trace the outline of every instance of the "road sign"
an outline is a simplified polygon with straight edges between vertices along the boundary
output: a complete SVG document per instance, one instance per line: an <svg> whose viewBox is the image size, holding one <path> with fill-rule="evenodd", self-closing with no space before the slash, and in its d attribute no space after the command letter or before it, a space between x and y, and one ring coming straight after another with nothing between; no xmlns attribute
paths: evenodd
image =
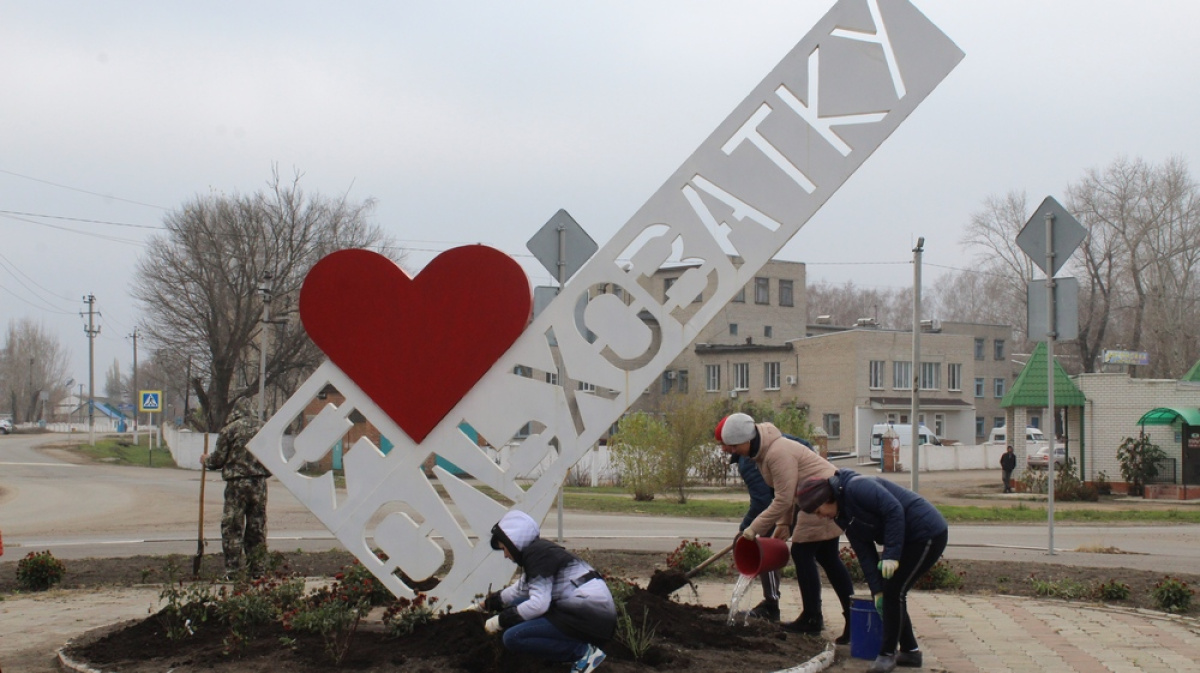
<svg viewBox="0 0 1200 673"><path fill-rule="evenodd" d="M130 403L121 403L117 405L118 410L123 411L134 411L134 405Z"/></svg>
<svg viewBox="0 0 1200 673"><path fill-rule="evenodd" d="M598 249L598 245L574 219L564 209L560 210L528 240L526 246L534 256L551 274L556 281L564 282L577 272ZM560 277L560 261L563 265Z"/></svg>
<svg viewBox="0 0 1200 673"><path fill-rule="evenodd" d="M1057 273L1087 235L1086 229L1052 197L1048 195L1016 237L1017 244L1047 276L1052 277ZM1048 216L1052 218L1053 270L1047 270L1046 220Z"/></svg>
<svg viewBox="0 0 1200 673"><path fill-rule="evenodd" d="M154 413L161 412L161 391L157 390L144 390L139 392L139 411L145 413Z"/></svg>
<svg viewBox="0 0 1200 673"><path fill-rule="evenodd" d="M1078 280L1072 277L1055 279L1055 340L1071 340L1078 337ZM1029 281L1027 288L1027 326L1030 339L1041 339L1048 331L1048 314L1046 284L1045 280Z"/></svg>

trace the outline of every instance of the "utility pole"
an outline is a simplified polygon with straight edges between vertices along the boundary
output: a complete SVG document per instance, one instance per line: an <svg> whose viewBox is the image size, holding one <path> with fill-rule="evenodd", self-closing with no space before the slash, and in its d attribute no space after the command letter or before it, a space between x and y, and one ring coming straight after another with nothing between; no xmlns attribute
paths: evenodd
<svg viewBox="0 0 1200 673"><path fill-rule="evenodd" d="M260 345L260 372L258 404L258 421L265 421L265 385L269 342L270 306L272 295L272 286L273 274L269 271L264 273L262 282L258 288L263 300L263 312L261 322Z"/></svg>
<svg viewBox="0 0 1200 673"><path fill-rule="evenodd" d="M139 336L137 327L135 327L132 334L128 336L132 339L133 347L133 375L131 399L134 403L133 422L133 441L135 447L138 443L138 401L139 390L138 379L138 362L137 341Z"/></svg>
<svg viewBox="0 0 1200 673"><path fill-rule="evenodd" d="M911 424L912 430L911 449L912 453L911 466L911 490L918 493L919 481L920 419L920 373L921 367L920 352L921 314L921 268L924 238L919 236L916 247L912 251L914 255L914 282L912 356L913 380L911 404Z"/></svg>
<svg viewBox="0 0 1200 673"><path fill-rule="evenodd" d="M90 294L82 299L87 305L88 324L85 328L89 343L89 387L88 410L89 444L95 446L94 414L94 344L95 338L100 332L100 328L95 326L94 319L98 314L94 309L96 298Z"/></svg>

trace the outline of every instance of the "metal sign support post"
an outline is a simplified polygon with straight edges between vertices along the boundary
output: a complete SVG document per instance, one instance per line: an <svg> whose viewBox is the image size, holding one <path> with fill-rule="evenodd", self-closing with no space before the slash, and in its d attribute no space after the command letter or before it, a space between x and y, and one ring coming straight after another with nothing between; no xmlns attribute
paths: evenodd
<svg viewBox="0 0 1200 673"><path fill-rule="evenodd" d="M911 460L911 490L919 493L919 474L920 424L919 416L920 404L920 377L921 363L920 358L921 308L921 265L923 249L924 237L919 237L916 246L913 250L914 256L914 287L912 357L913 379L911 410L912 417Z"/></svg>
<svg viewBox="0 0 1200 673"><path fill-rule="evenodd" d="M1048 328L1046 337L1047 349L1047 394L1049 446L1049 456L1047 470L1048 508L1048 555L1055 555L1054 540L1054 488L1056 453L1055 444L1057 436L1054 398L1055 376L1055 362L1054 351L1056 331L1055 281L1053 272L1055 268L1054 261L1055 257L1053 231L1054 215L1048 212L1045 217L1046 249Z"/></svg>
<svg viewBox="0 0 1200 673"><path fill-rule="evenodd" d="M567 228L565 224L560 222L557 226L558 246L557 279L560 292L566 281ZM564 542L564 492L566 475L564 475L564 482L560 484L557 499L557 542L561 544ZM561 444L559 448L560 456L562 449Z"/></svg>

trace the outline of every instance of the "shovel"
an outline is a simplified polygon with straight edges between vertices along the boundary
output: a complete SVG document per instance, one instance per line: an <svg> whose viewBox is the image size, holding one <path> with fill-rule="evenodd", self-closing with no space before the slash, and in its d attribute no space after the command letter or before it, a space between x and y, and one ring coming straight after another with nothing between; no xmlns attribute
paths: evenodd
<svg viewBox="0 0 1200 673"><path fill-rule="evenodd" d="M648 592L658 596L665 597L680 588L688 584L692 577L698 574L710 565L726 555L733 549L735 543L731 543L714 554L691 570L685 573L677 570L656 571L651 579L647 588Z"/></svg>
<svg viewBox="0 0 1200 673"><path fill-rule="evenodd" d="M202 461L202 472L200 485L199 506L199 515L197 549L192 568L193 572L193 576L198 578L204 551L204 510L206 473L207 471L206 464ZM203 453L207 455L209 446L209 435L205 431L204 438L204 446Z"/></svg>

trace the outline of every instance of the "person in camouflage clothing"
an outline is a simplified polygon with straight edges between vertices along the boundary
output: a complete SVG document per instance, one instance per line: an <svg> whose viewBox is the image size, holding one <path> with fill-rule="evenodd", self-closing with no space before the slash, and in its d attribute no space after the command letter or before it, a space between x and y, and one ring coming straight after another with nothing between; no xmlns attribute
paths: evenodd
<svg viewBox="0 0 1200 673"><path fill-rule="evenodd" d="M222 548L227 572L235 572L241 567L243 552L250 560L250 572L255 575L262 571L257 566L263 554L255 553L259 546L265 553L266 535L267 477L271 474L247 449L247 445L263 425L246 406L238 404L218 437L215 453L202 455L201 461L208 470L220 470L225 483L224 504L221 524Z"/></svg>

